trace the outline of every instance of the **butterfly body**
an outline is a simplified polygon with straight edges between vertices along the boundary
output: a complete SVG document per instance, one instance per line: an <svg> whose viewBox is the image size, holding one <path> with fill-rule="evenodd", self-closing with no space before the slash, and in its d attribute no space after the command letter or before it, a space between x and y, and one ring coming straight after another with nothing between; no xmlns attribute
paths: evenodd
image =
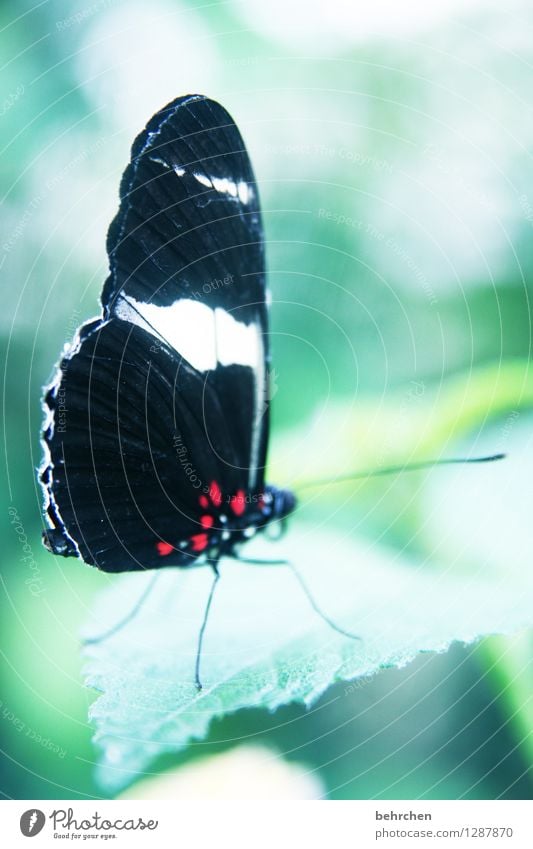
<svg viewBox="0 0 533 849"><path fill-rule="evenodd" d="M263 236L257 186L240 132L222 106L196 94L174 101L154 116L132 146L132 157L121 182L119 211L109 229L107 244L111 271L102 290L102 315L82 326L66 350L44 395L43 462L40 471L48 526L43 535L44 545L55 554L78 557L104 571L117 572L214 563L223 555L235 555L242 543L295 509L293 493L265 484L264 474L268 441L270 360Z"/></svg>

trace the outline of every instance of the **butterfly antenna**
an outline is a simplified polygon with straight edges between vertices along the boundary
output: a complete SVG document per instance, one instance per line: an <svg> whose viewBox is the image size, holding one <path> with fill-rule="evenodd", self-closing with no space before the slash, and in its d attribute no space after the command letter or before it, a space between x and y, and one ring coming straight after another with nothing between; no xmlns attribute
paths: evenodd
<svg viewBox="0 0 533 849"><path fill-rule="evenodd" d="M203 687L200 676L200 669L202 649L204 635L213 598L216 586L219 580L220 576L218 568L218 561L210 563L213 570L214 575L204 613L203 621L199 632L195 666L195 683L198 691L201 691Z"/></svg>
<svg viewBox="0 0 533 849"><path fill-rule="evenodd" d="M161 572L155 572L147 586L133 607L125 617L108 630L96 637L87 638L83 640L83 645L90 645L97 644L107 639L117 633L135 617L142 607L150 594Z"/></svg>
<svg viewBox="0 0 533 849"><path fill-rule="evenodd" d="M450 458L438 460L432 460L417 462L407 465L396 465L354 473L339 476L334 478L326 479L320 479L312 481L304 482L298 485L297 489L310 488L346 482L373 477L383 476L432 468L436 466L467 464L477 464L494 462L504 459L507 455L504 453L495 453L497 454L471 458Z"/></svg>
<svg viewBox="0 0 533 849"><path fill-rule="evenodd" d="M315 613L335 631L340 634L351 639L362 640L360 636L345 630L335 623L319 606L302 576L291 561L285 559L265 560L238 557L239 562L262 566L279 565L284 565L289 568L299 584Z"/></svg>

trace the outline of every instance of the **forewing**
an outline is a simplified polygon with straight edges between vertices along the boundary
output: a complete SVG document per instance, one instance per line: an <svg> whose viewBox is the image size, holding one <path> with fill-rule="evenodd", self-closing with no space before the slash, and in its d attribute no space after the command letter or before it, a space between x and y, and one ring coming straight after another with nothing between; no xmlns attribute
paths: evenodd
<svg viewBox="0 0 533 849"><path fill-rule="evenodd" d="M263 237L257 185L241 135L228 113L218 104L202 96L194 95L175 100L155 115L133 144L131 161L122 178L120 209L107 234L111 270L102 297L105 316L116 316L140 326L172 348L206 378L212 392L218 395L221 415L235 432L238 457L221 456L222 463L240 469L247 488L256 491L262 488L268 433L268 337Z"/></svg>
<svg viewBox="0 0 533 849"><path fill-rule="evenodd" d="M230 311L236 307L251 318L263 314L265 295L263 238L257 187L249 158L239 131L226 110L218 104L202 96L193 95L175 100L155 115L133 144L131 160L122 178L119 211L109 229L107 242L111 272L104 289L102 300L105 309L111 312L118 293L133 297L136 301L166 306L181 298L200 299Z"/></svg>

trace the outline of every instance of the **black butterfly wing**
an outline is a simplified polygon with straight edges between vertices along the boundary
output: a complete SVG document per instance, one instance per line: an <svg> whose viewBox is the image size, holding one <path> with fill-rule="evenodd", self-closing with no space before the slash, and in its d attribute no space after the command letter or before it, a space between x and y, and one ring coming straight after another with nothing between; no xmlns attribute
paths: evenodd
<svg viewBox="0 0 533 849"><path fill-rule="evenodd" d="M52 528L47 532L47 545L57 554L81 556L84 561L106 571L124 571L172 565L190 565L199 554L194 538L202 532L200 499L208 493L212 482L224 479L234 492L239 486L239 475L229 476L218 459L220 453L231 456L234 441L221 414L217 395L206 388L199 374L165 345L153 345L153 338L140 327L115 319L105 322L96 321L83 327L78 342L62 360L57 378L46 394L47 425L43 434L48 456L41 478L48 494L47 511ZM203 420L219 422L214 445L205 443Z"/></svg>
<svg viewBox="0 0 533 849"><path fill-rule="evenodd" d="M117 315L144 327L172 346L202 372L209 372L208 383L219 396L223 414L239 435L239 464L247 490L262 488L268 436L268 365L269 361L264 246L257 184L240 132L223 106L196 94L175 100L154 116L132 146L132 159L121 180L121 207L108 232L110 275L104 287L102 299L105 316Z"/></svg>
<svg viewBox="0 0 533 849"><path fill-rule="evenodd" d="M200 494L216 479L225 493L262 489L268 429L267 375L267 324L262 234L257 189L240 134L225 109L205 98L194 96L175 101L155 116L133 145L132 158L121 183L121 206L107 236L111 272L103 291L104 318L83 326L72 347L67 352L45 399L46 422L43 437L46 453L41 475L51 527L46 536L47 545L58 554L76 555L108 572L188 564L199 554L193 539L199 532Z"/></svg>
<svg viewBox="0 0 533 849"><path fill-rule="evenodd" d="M103 291L102 300L105 310L112 311L117 294L129 295L138 301L167 306L178 298L207 297L211 304L229 309L237 308L251 319L258 315L264 320L265 281L262 225L256 181L240 132L226 110L217 103L198 94L174 100L155 115L133 144L130 163L123 175L120 188L120 210L109 228L107 244L111 272ZM234 285L217 288L210 285L225 278L234 275Z"/></svg>

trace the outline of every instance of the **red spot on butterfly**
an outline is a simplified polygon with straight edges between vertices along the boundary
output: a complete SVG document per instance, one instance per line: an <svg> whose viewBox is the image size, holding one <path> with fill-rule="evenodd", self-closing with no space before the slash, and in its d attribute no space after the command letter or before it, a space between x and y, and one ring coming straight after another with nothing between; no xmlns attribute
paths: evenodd
<svg viewBox="0 0 533 849"><path fill-rule="evenodd" d="M202 515L200 519L201 526L206 529L212 527L214 523L214 520L212 516L208 515Z"/></svg>
<svg viewBox="0 0 533 849"><path fill-rule="evenodd" d="M209 490L209 494L213 503L217 507L221 506L222 501L222 494L219 486L217 482L213 481L210 486Z"/></svg>
<svg viewBox="0 0 533 849"><path fill-rule="evenodd" d="M245 512L246 506L246 493L242 490L238 490L236 495L231 498L230 502L230 506L235 515L240 516Z"/></svg>
<svg viewBox="0 0 533 849"><path fill-rule="evenodd" d="M202 494L199 498L199 502L201 507L206 508L209 506L209 502L206 496Z"/></svg>
<svg viewBox="0 0 533 849"><path fill-rule="evenodd" d="M208 535L205 533L201 533L190 536L190 540L192 544L192 550L196 552L200 552L204 550L208 544Z"/></svg>
<svg viewBox="0 0 533 849"><path fill-rule="evenodd" d="M156 545L157 551L160 556L166 556L170 554L174 549L172 545L168 543L163 541L159 541Z"/></svg>

